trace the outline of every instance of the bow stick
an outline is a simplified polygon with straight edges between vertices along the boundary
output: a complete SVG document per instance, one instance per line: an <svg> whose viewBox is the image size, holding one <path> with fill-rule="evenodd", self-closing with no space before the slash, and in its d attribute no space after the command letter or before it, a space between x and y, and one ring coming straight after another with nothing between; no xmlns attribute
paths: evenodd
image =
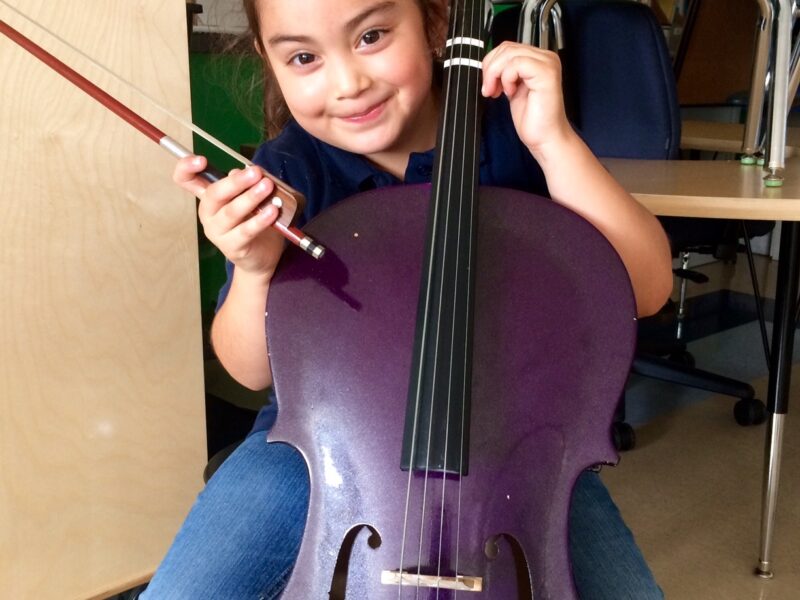
<svg viewBox="0 0 800 600"><path fill-rule="evenodd" d="M48 66L166 150L177 159L192 155L192 152L83 76L28 38L0 19L0 32ZM318 260L324 253L325 248L292 224L298 206L304 204L304 197L300 193L262 169L263 175L273 181L275 188L271 197L267 200L281 209L280 215L273 225L284 237ZM211 184L226 176L209 164L199 175ZM254 164L230 149L222 148L249 166ZM139 89L115 74L114 77L141 95L145 95ZM203 131L205 139L211 138L219 148L225 145ZM146 98L152 103L158 106L162 111L169 112L151 99ZM107 71L104 67L87 57L93 63ZM40 25L36 24L39 28L56 37ZM200 128L190 127L195 131ZM6 7L10 6L1 0Z"/></svg>

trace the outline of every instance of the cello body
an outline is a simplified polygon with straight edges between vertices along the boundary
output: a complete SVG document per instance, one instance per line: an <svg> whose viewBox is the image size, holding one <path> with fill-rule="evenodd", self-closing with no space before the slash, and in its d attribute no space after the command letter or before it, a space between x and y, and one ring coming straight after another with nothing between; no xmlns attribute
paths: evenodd
<svg viewBox="0 0 800 600"><path fill-rule="evenodd" d="M268 441L290 443L304 456L310 475L309 515L298 559L283 597L289 600L310 599L455 598L456 592L435 584L435 578L479 578L482 592L458 592L460 597L498 600L575 598L567 545L567 521L572 488L581 471L595 464L617 462L609 430L627 376L635 342L635 307L627 273L613 247L590 223L550 200L518 191L479 188L471 417L469 421L469 472L465 475L401 470L401 449L430 186L421 184L368 192L341 202L311 221L305 229L328 246L328 254L317 262L296 248L288 247L271 285L268 306L268 340L279 414ZM402 571L434 577L433 587L381 583L382 574Z"/></svg>

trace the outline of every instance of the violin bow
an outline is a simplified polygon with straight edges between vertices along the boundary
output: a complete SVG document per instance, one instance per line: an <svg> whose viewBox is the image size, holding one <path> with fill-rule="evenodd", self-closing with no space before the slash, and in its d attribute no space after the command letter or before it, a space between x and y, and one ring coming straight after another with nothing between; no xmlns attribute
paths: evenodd
<svg viewBox="0 0 800 600"><path fill-rule="evenodd" d="M191 156L192 152L83 76L34 42L0 19L0 32L153 141L176 158ZM323 256L325 248L292 224L298 206L303 206L305 199L301 194L274 176L262 169L263 175L273 181L276 189L267 201L278 207L281 212L273 227L288 240L316 259ZM253 163L192 123L186 122L150 97L137 87L101 64L4 1L0 3L83 57L181 124L199 135L248 167ZM218 181L224 177L224 173L210 165L198 175L210 183Z"/></svg>

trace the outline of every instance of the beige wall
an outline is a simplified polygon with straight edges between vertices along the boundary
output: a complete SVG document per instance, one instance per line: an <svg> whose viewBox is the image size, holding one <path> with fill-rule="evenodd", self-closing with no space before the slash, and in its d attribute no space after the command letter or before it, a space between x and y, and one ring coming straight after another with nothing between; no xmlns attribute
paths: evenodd
<svg viewBox="0 0 800 600"><path fill-rule="evenodd" d="M150 141L0 36L0 71L3 83L0 104L0 278L2 289L0 324L0 596L4 598L85 598L144 579L158 563L202 483L205 446L201 343L194 201L170 182L173 160ZM183 0L7 0L188 118L189 114L188 67ZM71 53L49 40L49 50L99 82L109 82ZM44 44L44 37L0 5L0 18ZM149 109L145 114L160 127L174 133L174 125ZM127 101L130 96L111 84L107 90Z"/></svg>
<svg viewBox="0 0 800 600"><path fill-rule="evenodd" d="M197 17L196 29L200 31L211 31L215 32L240 33L247 29L247 21L242 6L241 0L195 0L195 3L203 5L203 13Z"/></svg>

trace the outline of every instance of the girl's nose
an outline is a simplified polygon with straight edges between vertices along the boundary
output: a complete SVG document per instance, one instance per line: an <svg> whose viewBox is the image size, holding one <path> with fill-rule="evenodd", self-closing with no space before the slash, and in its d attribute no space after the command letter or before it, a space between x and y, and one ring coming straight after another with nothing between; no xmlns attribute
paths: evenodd
<svg viewBox="0 0 800 600"><path fill-rule="evenodd" d="M359 66L356 60L340 60L333 66L332 81L334 93L337 99L342 99L353 98L358 96L369 87L371 81L367 74Z"/></svg>

